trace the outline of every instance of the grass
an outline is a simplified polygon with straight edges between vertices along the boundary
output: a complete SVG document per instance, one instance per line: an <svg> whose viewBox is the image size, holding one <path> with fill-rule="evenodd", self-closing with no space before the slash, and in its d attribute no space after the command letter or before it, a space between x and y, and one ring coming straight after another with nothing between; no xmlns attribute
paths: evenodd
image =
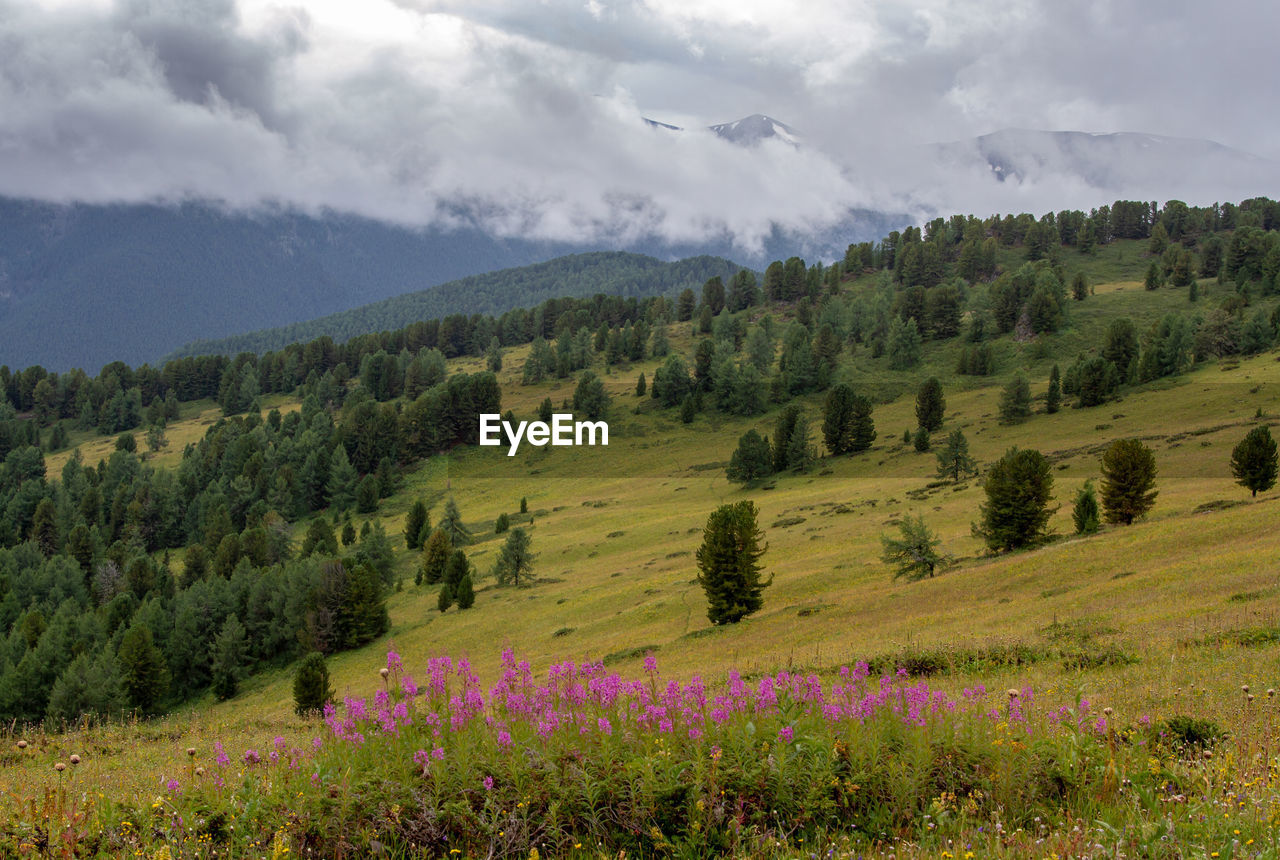
<svg viewBox="0 0 1280 860"><path fill-rule="evenodd" d="M609 448L464 450L420 464L375 515L396 542L404 588L389 599L393 630L380 643L329 659L338 695L365 695L377 681L370 655L394 647L416 671L439 652L469 659L484 684L497 680L502 647L517 649L539 674L565 658L600 661L634 674L649 651L659 654L665 678L721 680L732 668L751 678L790 668L825 671L864 660L879 668L931 675L952 697L979 683L993 689L1031 685L1053 707L1072 707L1082 698L1135 718L1212 720L1225 728L1231 743L1261 745L1265 736L1239 689L1280 687L1276 666L1280 584L1271 559L1280 558L1280 492L1250 498L1228 475L1229 451L1263 415L1280 416L1280 355L1199 366L1193 373L1132 391L1121 401L1000 426L995 420L1000 387L1018 368L1028 373L1034 393L1043 396L1050 368L1099 343L1110 318L1131 315L1141 331L1168 311L1189 309L1184 290L1142 291L1138 280L1146 266L1135 243L1115 243L1089 265L1111 277L1084 303L1072 303L1070 328L1048 340L1050 360L1029 346L1002 341L998 374L987 378L957 377L952 373L960 343L927 350L928 364L890 373L862 347L847 357L841 375L857 387L894 397L876 407L877 441L865 454L821 460L813 472L746 489L727 482L721 465L748 427L770 433L774 414L750 420L702 414L690 425L633 392L640 371L653 380L654 359L601 375L614 398ZM36 753L15 757L8 737L0 788L8 797L36 798L66 782L50 766L76 750L91 750L75 776L82 805L100 793L99 809L146 808L161 788L157 775L183 769L187 745L207 749L215 737L239 749L265 747L276 735L301 744L314 729L291 714L291 672L275 669L249 679L232 702L196 701L190 711L142 725L31 735ZM942 377L948 406L943 433L962 428L979 463L989 465L1012 445L1040 448L1054 463L1055 539L1027 552L991 557L969 531L984 497L979 482L939 483L935 458L902 445L901 430L914 427L913 389L930 374ZM745 498L755 501L769 547L763 561L774 578L761 612L727 629L709 625L693 559L707 514L720 504ZM481 574L475 609L439 614L434 590L411 586L415 560L399 538L412 500L423 497L438 512L451 494L479 541L471 556ZM1097 477L1100 452L1113 438L1140 436L1157 454L1160 496L1147 519L1084 538L1071 535L1070 500L1085 480ZM907 513L921 513L958 565L918 583L895 582L880 558L880 535ZM498 589L487 575L501 543L490 536L501 512L531 532L539 581L527 589ZM556 404L573 394L570 381L519 386L521 348L503 361L503 408L528 417L548 395ZM157 465L171 465L216 417L216 406L189 403ZM74 439L89 463L112 449L113 438ZM1057 816L1051 825L1061 854L1069 847L1072 821ZM672 326L672 349L692 352L687 323ZM1228 292L1214 283L1203 282L1201 308ZM1260 821L1274 811L1274 792L1261 799ZM802 401L820 424L821 397ZM1189 771L1188 781L1208 777L1217 790L1223 776ZM816 828L810 834L839 844L840 834ZM56 476L66 453L49 457L49 473ZM479 370L478 358L454 362L458 370ZM1233 759L1230 774L1244 778L1246 763ZM517 517L521 496L528 499L530 516Z"/></svg>

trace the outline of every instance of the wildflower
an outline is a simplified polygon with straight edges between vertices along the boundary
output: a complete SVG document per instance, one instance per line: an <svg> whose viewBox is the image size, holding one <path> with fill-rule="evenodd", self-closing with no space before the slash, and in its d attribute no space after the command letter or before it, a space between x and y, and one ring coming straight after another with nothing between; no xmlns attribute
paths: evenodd
<svg viewBox="0 0 1280 860"><path fill-rule="evenodd" d="M609 720L603 717L600 717L597 722L599 731L605 735L612 735L612 728Z"/></svg>
<svg viewBox="0 0 1280 860"><path fill-rule="evenodd" d="M504 730L500 730L497 735L497 742L499 746L506 747L510 747L512 744L512 739L510 733Z"/></svg>
<svg viewBox="0 0 1280 860"><path fill-rule="evenodd" d="M194 757L196 754L196 749L193 747L188 747L186 750L186 754L190 757Z"/></svg>
<svg viewBox="0 0 1280 860"><path fill-rule="evenodd" d="M20 749L26 749L28 745L27 740L19 740L17 743L17 747Z"/></svg>
<svg viewBox="0 0 1280 860"><path fill-rule="evenodd" d="M1020 690L1010 688L1007 692L1008 697L1011 699L1017 699L1020 695Z"/></svg>
<svg viewBox="0 0 1280 860"><path fill-rule="evenodd" d="M69 760L72 765L78 765L81 760L80 756L77 754L72 754Z"/></svg>
<svg viewBox="0 0 1280 860"><path fill-rule="evenodd" d="M483 781L484 788L487 790L492 790L494 786L494 781L492 776L486 776Z"/></svg>
<svg viewBox="0 0 1280 860"><path fill-rule="evenodd" d="M243 759L246 765L255 765L261 762L261 758L256 749L248 749L244 754Z"/></svg>
<svg viewBox="0 0 1280 860"><path fill-rule="evenodd" d="M180 783L175 779L170 778L166 783L166 790L172 793L180 793Z"/></svg>
<svg viewBox="0 0 1280 860"><path fill-rule="evenodd" d="M778 733L778 740L784 743L789 743L792 741L794 734L793 728L789 726L783 726Z"/></svg>
<svg viewBox="0 0 1280 860"><path fill-rule="evenodd" d="M387 679L390 673L388 669L384 667L379 670L379 674L384 680Z"/></svg>
<svg viewBox="0 0 1280 860"><path fill-rule="evenodd" d="M59 762L54 765L54 769L59 772L63 772L66 768L66 764L62 762Z"/></svg>
<svg viewBox="0 0 1280 860"><path fill-rule="evenodd" d="M438 747L433 749L431 755L436 760L444 760L445 754L443 748Z"/></svg>

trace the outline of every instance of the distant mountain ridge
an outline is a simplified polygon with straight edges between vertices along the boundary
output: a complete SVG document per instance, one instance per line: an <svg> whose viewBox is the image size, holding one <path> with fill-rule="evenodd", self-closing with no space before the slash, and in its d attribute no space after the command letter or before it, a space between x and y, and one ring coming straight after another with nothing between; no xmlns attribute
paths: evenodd
<svg viewBox="0 0 1280 860"><path fill-rule="evenodd" d="M715 276L727 283L743 267L721 257L703 256L672 262L626 252L596 252L559 257L548 262L477 275L316 319L215 340L202 340L185 345L166 358L213 354L234 355L244 352L260 353L327 336L339 343L359 334L398 329L418 321L439 319L452 314L486 314L496 316L519 307L531 308L548 299L601 294L640 298L698 288Z"/></svg>
<svg viewBox="0 0 1280 860"><path fill-rule="evenodd" d="M92 373L108 362L150 363L185 344L302 322L481 273L538 263L571 254L623 250L669 260L705 255L737 258L762 270L767 260L796 254L841 255L847 243L877 238L910 222L908 216L855 210L823 235L799 236L776 229L756 255L745 254L727 235L677 245L652 238L626 244L597 241L575 244L493 236L478 227L414 229L338 213L313 216L289 210L228 212L211 203L90 205L49 203L0 197L0 364L21 368L38 364L57 372L80 366ZM437 308L438 316L455 311Z"/></svg>
<svg viewBox="0 0 1280 860"><path fill-rule="evenodd" d="M707 130L728 141L739 145L751 147L771 138L776 138L793 145L799 145L802 139L797 131L783 122L763 114L753 114L738 120L706 126ZM671 131L685 131L682 127L652 119L647 117L642 117L643 121L651 127Z"/></svg>
<svg viewBox="0 0 1280 860"><path fill-rule="evenodd" d="M1006 129L967 140L936 144L931 147L943 166L968 167L984 163L998 182L1038 182L1051 177L1073 177L1096 189L1118 192L1128 188L1162 185L1168 188L1191 179L1219 185L1245 187L1257 181L1260 173L1275 175L1278 166L1275 162L1208 140L1129 132L1107 133Z"/></svg>

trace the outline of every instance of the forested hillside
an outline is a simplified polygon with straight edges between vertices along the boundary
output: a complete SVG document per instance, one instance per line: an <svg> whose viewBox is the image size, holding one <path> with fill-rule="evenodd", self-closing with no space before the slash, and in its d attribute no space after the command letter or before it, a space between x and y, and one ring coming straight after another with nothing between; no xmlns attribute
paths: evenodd
<svg viewBox="0 0 1280 860"><path fill-rule="evenodd" d="M356 335L404 328L414 322L459 314L498 315L514 308L534 306L551 298L590 296L597 293L627 297L644 297L675 293L687 287L697 287L713 277L730 278L740 268L724 259L704 256L671 262L624 252L597 252L559 257L548 262L472 276L323 317L273 329L266 329L217 340L199 340L175 350L172 357L207 355L234 355L244 352L260 353L327 336L340 344Z"/></svg>
<svg viewBox="0 0 1280 860"><path fill-rule="evenodd" d="M1005 384L999 418L1014 425L1030 416L1029 372L1054 371L1060 404L1085 408L1109 402L1210 359L1261 352L1275 344L1280 204L1260 199L1205 208L1123 201L1088 212L940 220L850 248L842 263L810 266L797 257L769 264L761 281L745 268L677 295L550 299L496 316L454 315L337 343L328 336L265 353L173 359L158 368L109 364L98 376L0 368L0 629L0 719L69 719L86 712L104 716L172 707L211 688L224 699L251 673L313 650L332 653L367 642L387 630L385 602L412 569L433 531L426 525L393 534L376 516L408 478L446 455L460 457L477 441L476 414L520 408L520 416L548 415L558 402L594 417L635 412L620 433L669 435L705 417L733 431L751 429L769 411L780 409L772 440L744 441L753 470L735 472L728 449L715 467L746 484L807 472L819 455L804 408L818 392L847 387L877 410L916 388L923 375L942 376L950 388ZM213 400L223 414L167 468L155 466L192 401ZM115 435L114 449L97 464L62 452L97 435ZM831 417L838 399L827 401L826 456L861 450ZM622 385L642 397L622 411L616 375L638 366L648 371ZM446 504L452 550L467 546L468 530ZM447 479L422 494L435 503L453 491ZM928 450L931 422L921 418L917 450ZM461 559L455 579L488 576ZM550 276L530 282L539 291L560 280ZM662 461L647 457L634 468L662 468ZM640 259L638 270L672 271ZM1097 284L1110 284L1108 296L1092 296ZM63 465L50 471L46 453Z"/></svg>

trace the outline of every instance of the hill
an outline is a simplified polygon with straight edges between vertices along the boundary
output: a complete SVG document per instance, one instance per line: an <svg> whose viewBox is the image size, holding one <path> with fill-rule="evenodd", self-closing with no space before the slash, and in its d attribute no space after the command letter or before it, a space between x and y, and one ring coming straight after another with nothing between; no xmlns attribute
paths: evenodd
<svg viewBox="0 0 1280 860"><path fill-rule="evenodd" d="M728 281L741 267L722 258L700 257L671 262L624 252L597 252L565 256L543 263L472 276L323 317L273 329L265 329L218 340L202 340L187 344L175 351L170 357L251 352L259 353L326 336L340 343L355 335L402 328L416 321L441 318L454 314L486 314L496 316L517 307L533 307L551 298L584 297L598 293L627 297L673 296L685 288L699 288L714 276Z"/></svg>
<svg viewBox="0 0 1280 860"><path fill-rule="evenodd" d="M255 371L257 398L184 402L164 432L184 441L141 461L114 437L72 433L89 469L65 446L41 462L54 487L37 476L31 449L14 448L1 475L8 522L30 523L0 551L6 630L0 705L10 715L59 683L39 720L110 686L111 666L92 667L97 654L140 651L145 626L170 673L155 702L184 710L142 726L15 732L1 783L13 838L69 830L58 807L30 803L47 787L101 792L99 846L157 849L160 832L259 851L278 840L295 850L484 853L610 854L697 853L713 838L724 856L853 855L876 847L936 855L965 844L989 854L1081 853L1082 840L1114 840L1128 855L1205 852L1269 837L1252 810L1269 806L1274 653L1280 594L1263 560L1280 552L1272 522L1277 490L1253 497L1230 476L1230 451L1251 430L1280 416L1274 203L1254 200L1242 207L1155 211L1139 202L1084 216L1140 235L1081 245L1073 215L947 220L859 249L833 270L786 259L766 268L762 292L705 290L706 314L660 301L583 300L506 313L491 326L512 333L496 357L464 335L446 364L438 325L363 337L339 346L316 341L225 367L237 387ZM971 530L987 497L980 480L939 478L935 455L915 450L916 391L936 376L947 402L933 446L958 429L984 474L1013 446L1041 450L1051 464L1053 536L1017 552L994 552ZM828 390L842 382L873 399L877 437L865 452L819 458L746 485L727 481L726 464L748 430L775 435L793 405L820 426ZM712 510L751 500L767 544L764 607L739 624L709 625L695 557ZM1112 441L1129 437L1151 447L1159 467L1156 506L1138 523L1077 535L1070 507ZM592 375L608 396L609 446L494 450L471 445L474 412L509 411L520 421L569 401L577 413L599 402ZM418 501L441 528L459 512L476 605L444 608L404 530ZM918 583L894 578L880 541L920 514L955 564ZM325 651L340 707L326 725L292 715L293 658L312 645ZM499 584L501 549L517 527L532 539L532 575L521 588ZM92 577L115 594L88 596L75 544L42 537L87 516ZM1004 390L1021 375L1034 393L1030 415L1004 420ZM1093 403L1083 366L1099 366L1114 386ZM1055 365L1068 392L1060 410L1050 412L1045 394ZM217 702L213 677L242 670L227 702ZM540 311L556 345L518 324ZM1184 274L1183 252L1195 255L1190 284L1160 286ZM85 760L69 774L51 767L75 752ZM964 260L990 272L959 282ZM183 817L167 831L134 824ZM119 554L124 579L102 575Z"/></svg>

